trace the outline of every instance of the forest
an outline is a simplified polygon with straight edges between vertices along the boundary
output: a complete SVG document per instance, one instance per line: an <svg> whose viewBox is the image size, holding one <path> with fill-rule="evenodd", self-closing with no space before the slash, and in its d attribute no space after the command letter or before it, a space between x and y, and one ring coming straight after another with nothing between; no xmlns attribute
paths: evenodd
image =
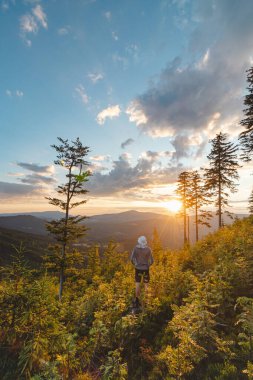
<svg viewBox="0 0 253 380"><path fill-rule="evenodd" d="M184 243L183 249L172 251L162 246L156 229L150 243L154 258L148 291L140 296L143 308L140 314L131 314L131 303L134 296L134 269L129 259L129 252L118 253L117 242L110 241L102 253L96 244L80 252L72 243L88 232L82 223L84 216L73 216L70 210L85 203L83 197L87 192L84 186L91 174L84 158L90 149L83 146L78 138L72 145L59 137L60 145L52 145L58 154L55 163L66 170L66 183L58 186L58 197L49 197L48 202L65 212L65 217L48 223L47 228L54 238L49 253L45 254L42 267L34 269L29 263L29 253L22 242L16 247L12 262L1 268L0 297L0 378L4 380L22 379L45 380L71 379L82 380L102 379L107 380L165 380L176 379L213 380L253 379L253 216L238 220L229 226L225 226L222 217L228 205L228 190L235 191L239 164L236 146L228 141L226 135L221 132L212 140L212 150L208 157L211 166L205 169L203 182L197 171L180 173L177 191L183 205L181 215L184 220ZM240 123L246 128L239 138L242 149L241 160L250 161L252 157L253 113L253 67L248 72L249 94L245 98L245 119ZM202 209L211 199L214 203L219 221L219 230L198 241L198 225L204 223L208 225L208 212ZM187 216L191 209L195 216L196 244L190 246L187 237ZM250 215L253 211L251 196L250 203Z"/></svg>

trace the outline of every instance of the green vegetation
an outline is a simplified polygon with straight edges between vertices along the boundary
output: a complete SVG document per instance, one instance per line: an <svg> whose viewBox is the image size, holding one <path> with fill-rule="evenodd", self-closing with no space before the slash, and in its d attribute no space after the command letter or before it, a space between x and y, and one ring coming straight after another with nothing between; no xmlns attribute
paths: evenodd
<svg viewBox="0 0 253 380"><path fill-rule="evenodd" d="M29 262L32 267L37 267L41 266L44 257L46 252L48 252L48 246L51 240L49 237L35 234L27 233L5 228L0 227L0 265L5 266L6 264L10 264L13 260L13 255L15 255L15 247L19 247L21 242L22 242L25 248L27 254L29 254Z"/></svg>
<svg viewBox="0 0 253 380"><path fill-rule="evenodd" d="M4 380L23 379L39 380L44 379L116 379L147 380L180 379L204 380L213 379L252 379L253 373L253 261L252 257L253 243L253 218L250 217L223 228L192 246L179 251L169 251L162 249L156 232L152 241L155 263L151 271L151 281L148 295L143 295L144 311L136 317L128 312L134 292L133 268L128 259L128 253L118 254L116 243L110 242L101 257L98 247L94 246L85 252L74 252L75 256L70 256L65 275L65 290L60 303L58 296L58 276L46 265L40 270L31 270L25 260L24 247L17 249L14 261L1 269L0 298L0 323L1 327L0 344L0 378Z"/></svg>
<svg viewBox="0 0 253 380"><path fill-rule="evenodd" d="M59 299L61 300L63 291L63 287L65 272L68 261L68 252L71 243L84 236L86 229L85 225L80 223L87 217L76 215L71 217L70 213L72 209L86 203L86 200L82 198L87 192L83 185L88 181L91 172L82 170L89 164L84 158L89 154L89 147L83 146L79 138L78 138L70 143L68 141L58 137L60 145L51 145L57 151L57 160L54 161L55 164L65 169L66 183L57 186L57 191L59 198L51 197L47 197L49 203L60 208L64 213L64 217L47 223L47 229L55 238L57 242L51 248L54 254L51 258L55 265L59 270Z"/></svg>

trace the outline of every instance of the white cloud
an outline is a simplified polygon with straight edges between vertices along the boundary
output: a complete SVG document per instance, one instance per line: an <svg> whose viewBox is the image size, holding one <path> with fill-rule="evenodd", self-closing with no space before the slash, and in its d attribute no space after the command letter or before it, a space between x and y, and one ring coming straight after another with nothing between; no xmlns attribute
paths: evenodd
<svg viewBox="0 0 253 380"><path fill-rule="evenodd" d="M99 81L103 79L104 77L102 73L94 72L95 73L90 73L88 74L88 78L95 84Z"/></svg>
<svg viewBox="0 0 253 380"><path fill-rule="evenodd" d="M47 17L41 6L42 5L37 5L32 9L32 13L28 13L20 17L20 26L21 36L24 41L27 45L29 47L30 47L32 43L30 39L26 38L28 34L37 34L39 30L40 26L46 29L48 28L47 19Z"/></svg>
<svg viewBox="0 0 253 380"><path fill-rule="evenodd" d="M200 60L201 61L197 62L196 67L200 70L204 69L208 63L210 56L210 50L208 49L204 55Z"/></svg>
<svg viewBox="0 0 253 380"><path fill-rule="evenodd" d="M20 98L21 98L25 95L24 94L22 91L18 90L16 90L16 96Z"/></svg>
<svg viewBox="0 0 253 380"><path fill-rule="evenodd" d="M32 11L34 15L40 23L41 24L43 28L47 29L48 25L47 24L47 17L42 8L41 5L37 5Z"/></svg>
<svg viewBox="0 0 253 380"><path fill-rule="evenodd" d="M36 34L38 30L38 25L35 20L33 16L29 14L28 14L21 16L20 22L21 32L25 33L32 33Z"/></svg>
<svg viewBox="0 0 253 380"><path fill-rule="evenodd" d="M79 96L83 104L87 104L89 102L89 98L85 91L84 87L80 84L75 88L76 93L79 95Z"/></svg>
<svg viewBox="0 0 253 380"><path fill-rule="evenodd" d="M8 89L6 91L6 95L11 98L11 97L15 97L22 98L24 95L23 91L19 90L12 91Z"/></svg>
<svg viewBox="0 0 253 380"><path fill-rule="evenodd" d="M101 111L97 116L97 120L98 124L102 125L104 124L106 119L108 118L111 119L115 118L119 116L121 112L119 105L114 105L116 106L111 106Z"/></svg>
<svg viewBox="0 0 253 380"><path fill-rule="evenodd" d="M136 123L137 127L138 126L142 124L146 124L148 121L148 120L142 109L138 106L138 102L136 101L132 101L128 107L125 113L129 115L129 121L132 122Z"/></svg>
<svg viewBox="0 0 253 380"><path fill-rule="evenodd" d="M96 156L92 156L91 155L90 160L95 161L109 161L110 159L110 155L94 155Z"/></svg>

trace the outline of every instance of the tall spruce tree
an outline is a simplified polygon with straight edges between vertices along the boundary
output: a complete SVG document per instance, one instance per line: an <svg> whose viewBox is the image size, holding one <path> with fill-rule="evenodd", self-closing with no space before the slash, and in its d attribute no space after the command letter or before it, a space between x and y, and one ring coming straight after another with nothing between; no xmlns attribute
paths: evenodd
<svg viewBox="0 0 253 380"><path fill-rule="evenodd" d="M225 207L228 206L228 195L227 190L233 193L237 191L237 185L235 181L239 179L238 170L239 166L237 156L238 147L227 140L227 134L220 132L214 139L210 140L212 146L210 154L207 157L209 160L210 167L205 169L204 174L206 182L206 189L216 198L215 205L217 207L217 211L219 228L223 225L222 215L226 212L231 218L231 214L226 210L224 211Z"/></svg>
<svg viewBox="0 0 253 380"><path fill-rule="evenodd" d="M78 138L70 143L68 141L58 137L60 145L51 145L57 151L57 160L54 161L55 164L65 169L67 182L57 187L57 192L60 198L48 197L49 203L60 208L64 213L64 217L58 220L54 220L47 224L47 229L56 239L58 243L54 247L59 273L59 299L61 300L63 292L64 273L67 263L67 253L72 243L85 234L86 228L83 224L79 224L87 217L78 215L74 216L70 215L70 210L87 202L83 197L88 191L84 188L84 183L87 182L91 173L87 170L83 169L88 166L88 162L84 159L89 152L89 147L83 146L79 138Z"/></svg>
<svg viewBox="0 0 253 380"><path fill-rule="evenodd" d="M247 107L243 110L246 117L239 123L246 129L240 134L239 139L241 145L243 153L242 152L241 158L246 162L252 160L253 156L253 66L247 72L247 76L248 88L249 94L245 95L244 104Z"/></svg>
<svg viewBox="0 0 253 380"><path fill-rule="evenodd" d="M253 189L252 189L248 202L249 202L249 206L248 207L250 216L251 215L253 215Z"/></svg>
<svg viewBox="0 0 253 380"><path fill-rule="evenodd" d="M210 228L209 220L211 217L211 212L203 209L202 207L211 203L209 195L204 185L203 180L200 175L198 170L190 172L189 190L190 205L194 212L195 236L197 242L199 238L199 225L204 225Z"/></svg>
<svg viewBox="0 0 253 380"><path fill-rule="evenodd" d="M179 214L182 218L183 216L184 234L184 244L187 244L189 237L189 235L187 240L187 212L190 207L191 207L190 202L189 186L190 176L190 172L185 171L181 173L180 172L178 179L177 187L176 192L179 196L182 203L182 209Z"/></svg>

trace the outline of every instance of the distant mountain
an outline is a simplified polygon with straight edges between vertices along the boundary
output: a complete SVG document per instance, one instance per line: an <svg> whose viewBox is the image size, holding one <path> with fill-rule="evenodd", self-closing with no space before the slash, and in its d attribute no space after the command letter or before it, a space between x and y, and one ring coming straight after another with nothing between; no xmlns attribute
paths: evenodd
<svg viewBox="0 0 253 380"><path fill-rule="evenodd" d="M50 220L55 219L59 219L64 216L64 213L59 211L45 211L41 212L28 212L20 214L21 213L10 213L0 214L0 217L4 217L17 216L23 215L27 216L27 215L36 217L41 219Z"/></svg>
<svg viewBox="0 0 253 380"><path fill-rule="evenodd" d="M109 214L95 215L88 218L87 221L91 224L101 222L121 222L119 223L138 221L145 220L149 220L155 218L164 218L164 216L165 215L151 212L140 212L133 210L128 211L114 214Z"/></svg>
<svg viewBox="0 0 253 380"><path fill-rule="evenodd" d="M103 246L111 240L117 242L122 250L126 249L130 251L136 243L138 236L145 235L150 242L155 228L156 228L163 246L173 249L182 247L183 243L183 224L182 219L174 215L167 215L149 212L140 212L132 210L116 214L111 214L97 215L87 218L84 222L88 229L85 239L80 240L79 245L83 245L99 243ZM0 227L35 234L46 237L48 234L45 227L46 221L44 219L29 215L15 215L17 216L0 217ZM199 234L200 238L209 233L217 229L217 216L214 216L211 221L211 228L200 227ZM195 228L192 216L190 219L190 243L195 242ZM225 224L231 223L231 219L225 218ZM241 218L247 215L237 215L237 217Z"/></svg>
<svg viewBox="0 0 253 380"><path fill-rule="evenodd" d="M11 229L23 232L31 233L41 235L46 235L48 234L45 227L46 221L43 219L38 218L34 216L28 215L17 215L15 216L8 216L0 217L0 227L8 229Z"/></svg>

